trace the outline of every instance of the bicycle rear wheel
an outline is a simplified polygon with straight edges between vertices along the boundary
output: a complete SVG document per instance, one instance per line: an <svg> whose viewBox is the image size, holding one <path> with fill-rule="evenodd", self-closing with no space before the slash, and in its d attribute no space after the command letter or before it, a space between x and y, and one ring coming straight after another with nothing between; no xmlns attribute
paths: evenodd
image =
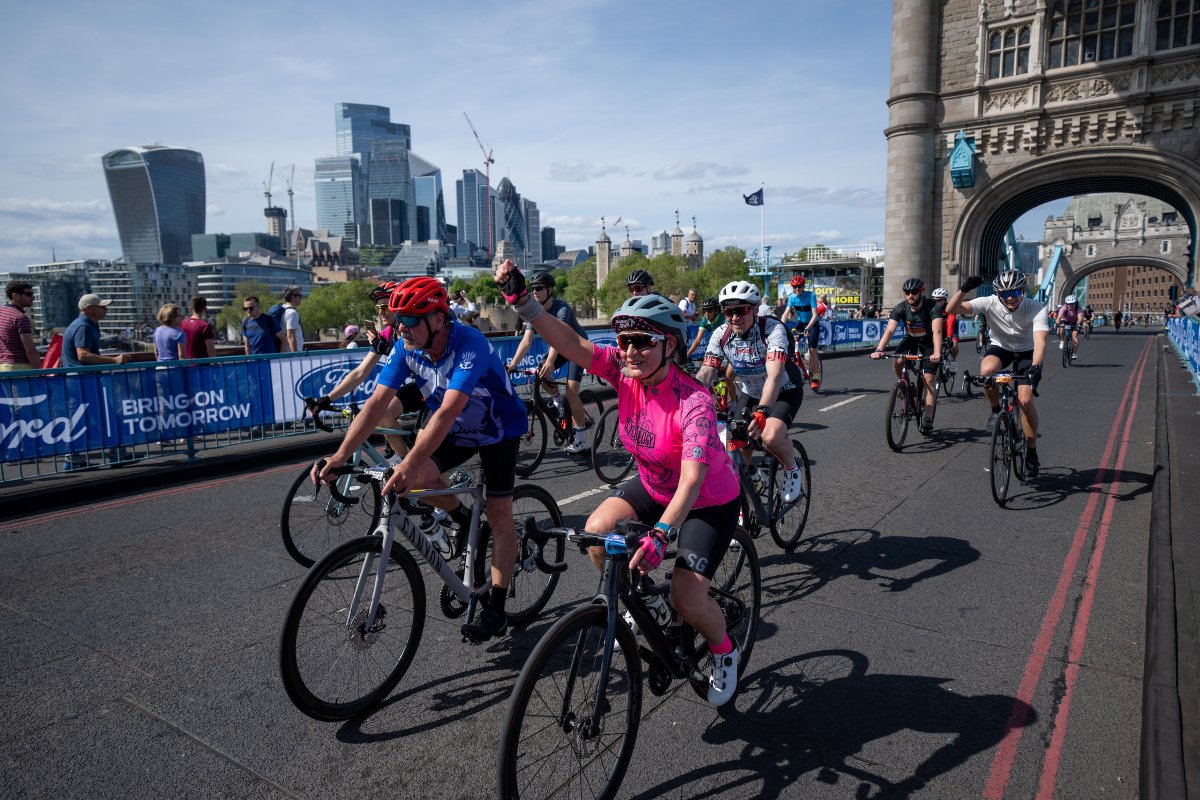
<svg viewBox="0 0 1200 800"><path fill-rule="evenodd" d="M1011 421L1007 411L1001 411L993 428L990 455L991 486L993 498L998 505L1004 507L1007 498L1013 464L1012 441L1010 430Z"/></svg>
<svg viewBox="0 0 1200 800"><path fill-rule="evenodd" d="M948 397L952 397L954 392L955 373L951 373L949 365L945 362L945 355L942 364L939 368L939 383L944 394Z"/></svg>
<svg viewBox="0 0 1200 800"><path fill-rule="evenodd" d="M379 524L382 508L380 487L377 482L360 483L349 474L338 479L338 490L346 496L359 499L358 503L347 505L334 499L325 485L314 488L310 475L312 464L306 464L289 489L281 512L280 525L283 543L290 556L303 567L311 567L315 561L334 547L352 538L372 533Z"/></svg>
<svg viewBox="0 0 1200 800"><path fill-rule="evenodd" d="M732 540L713 577L708 594L715 599L724 614L727 634L738 646L740 653L738 672L739 680L744 673L755 644L761 609L761 574L758 554L753 542L741 527L734 529ZM698 668L688 677L693 689L701 698L707 699L708 676Z"/></svg>
<svg viewBox="0 0 1200 800"><path fill-rule="evenodd" d="M777 545L787 551L793 550L801 541L808 516L811 497L811 474L809 461L803 445L797 440L792 440L794 459L801 472L802 496L791 504L783 502L782 493L778 490L772 501L772 514L770 522L771 535ZM774 485L780 488L785 472L778 460L772 459L774 463L772 468L775 473Z"/></svg>
<svg viewBox="0 0 1200 800"><path fill-rule="evenodd" d="M498 795L505 800L561 797L613 798L620 787L632 757L640 720L642 689L641 664L635 637L618 615L614 636L622 649L611 652L606 688L600 702L599 725L593 729L592 718L597 704L607 636L608 608L604 605L590 605L576 609L555 623L535 646L514 685L502 727L497 763Z"/></svg>
<svg viewBox="0 0 1200 800"><path fill-rule="evenodd" d="M525 537L525 519L532 516L539 528L561 527L564 523L561 511L550 493L541 487L530 485L519 485L513 491L513 514L518 540L517 557L505 605L507 618L512 625L526 624L538 615L548 602L558 584L561 573L547 573L539 570L534 559L534 546ZM562 563L565 545L563 538L554 538L547 543L543 558L550 563Z"/></svg>
<svg viewBox="0 0 1200 800"><path fill-rule="evenodd" d="M1062 361L1064 368L1069 368L1071 365L1071 357L1070 359L1072 344L1069 337L1069 335L1064 343L1061 351L1062 355Z"/></svg>
<svg viewBox="0 0 1200 800"><path fill-rule="evenodd" d="M533 401L526 399L525 404L527 413L528 431L520 437L515 470L515 474L520 477L525 478L533 474L543 459L547 445L547 423L544 413L536 407Z"/></svg>
<svg viewBox="0 0 1200 800"><path fill-rule="evenodd" d="M382 538L365 537L349 541L324 556L307 574L290 605L280 639L279 659L282 682L290 700L305 714L319 720L345 720L376 705L396 686L414 657L424 628L426 596L419 569L409 552L395 542L387 559L381 559ZM385 570L382 592L374 626L364 628L375 578L381 568ZM356 599L356 588L368 562L364 592Z"/></svg>
<svg viewBox="0 0 1200 800"><path fill-rule="evenodd" d="M606 483L614 485L625 479L634 468L633 456L624 447L619 436L619 426L618 407L614 404L601 415L594 431L592 446L592 463L597 476Z"/></svg>
<svg viewBox="0 0 1200 800"><path fill-rule="evenodd" d="M903 382L897 382L892 390L887 411L887 425L886 432L888 445L893 450L899 453L906 437L909 424L908 393L907 388Z"/></svg>

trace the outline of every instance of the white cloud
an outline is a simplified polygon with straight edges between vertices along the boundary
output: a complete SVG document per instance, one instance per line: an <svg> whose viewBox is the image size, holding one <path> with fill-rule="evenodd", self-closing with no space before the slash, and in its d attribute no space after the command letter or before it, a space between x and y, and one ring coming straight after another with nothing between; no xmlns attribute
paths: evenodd
<svg viewBox="0 0 1200 800"><path fill-rule="evenodd" d="M654 177L660 180L675 180L732 177L747 174L749 169L739 164L726 165L707 161L687 160L674 163L653 173Z"/></svg>
<svg viewBox="0 0 1200 800"><path fill-rule="evenodd" d="M844 235L840 230L822 230L812 232L808 235L815 239L823 241L834 241L842 239Z"/></svg>
<svg viewBox="0 0 1200 800"><path fill-rule="evenodd" d="M93 218L108 211L108 204L99 200L77 201L60 201L43 198L11 197L0 197L0 215L21 219L39 219L68 217L79 218Z"/></svg>
<svg viewBox="0 0 1200 800"><path fill-rule="evenodd" d="M568 182L582 182L622 172L621 167L600 163L594 163L575 160L552 162L549 166L546 180Z"/></svg>
<svg viewBox="0 0 1200 800"><path fill-rule="evenodd" d="M221 216L225 214L224 208L214 203L209 203L206 207L206 214L209 216Z"/></svg>

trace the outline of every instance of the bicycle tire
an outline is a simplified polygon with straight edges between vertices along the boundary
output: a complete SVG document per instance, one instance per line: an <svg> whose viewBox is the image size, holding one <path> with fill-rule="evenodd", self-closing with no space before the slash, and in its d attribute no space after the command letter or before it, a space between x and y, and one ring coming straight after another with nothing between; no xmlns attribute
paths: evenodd
<svg viewBox="0 0 1200 800"><path fill-rule="evenodd" d="M426 596L420 570L410 553L394 541L391 549L377 623L387 620L373 633L349 627L347 619L364 559L374 555L377 570L383 540L378 537L362 537L342 544L317 562L301 583L287 611L279 646L279 666L284 689L297 709L314 719L330 721L347 719L378 704L399 683L418 649L425 619ZM365 620L366 606L362 607L353 617ZM367 598L372 590L374 571L368 578ZM391 635L392 628L400 631L398 637Z"/></svg>
<svg viewBox="0 0 1200 800"><path fill-rule="evenodd" d="M535 618L548 603L559 581L561 573L545 573L538 569L533 554L533 545L527 541L524 531L524 519L531 514L540 528L559 527L563 525L562 513L552 495L542 487L528 484L515 486L513 497L513 513L518 543L516 562L505 605L507 619L511 625L523 625ZM562 563L565 545L563 538L554 538L547 543L543 557L550 563Z"/></svg>
<svg viewBox="0 0 1200 800"><path fill-rule="evenodd" d="M338 479L343 494L356 495L361 502L348 506L334 499L325 484L314 488L310 475L312 464L306 464L289 489L280 514L280 531L285 549L298 564L307 568L331 549L351 538L370 534L379 526L382 510L382 498L379 484L373 480L363 485L348 475Z"/></svg>
<svg viewBox="0 0 1200 800"><path fill-rule="evenodd" d="M990 456L991 487L993 498L998 505L1002 507L1006 504L1012 469L1011 439L1009 430L1010 420L1007 411L1002 411L998 417L992 433Z"/></svg>
<svg viewBox="0 0 1200 800"><path fill-rule="evenodd" d="M944 359L939 371L939 377L942 378L941 382L941 389L944 393L946 397L952 397L954 394L954 385L956 374L951 372L949 366Z"/></svg>
<svg viewBox="0 0 1200 800"><path fill-rule="evenodd" d="M1070 357L1071 351L1071 343L1068 336L1067 340L1062 343L1063 344L1061 352L1062 356L1063 367L1068 369L1071 365L1071 361Z"/></svg>
<svg viewBox="0 0 1200 800"><path fill-rule="evenodd" d="M527 412L528 431L520 437L515 472L518 477L526 478L532 475L537 469L544 457L547 445L547 423L544 413L531 400L524 400Z"/></svg>
<svg viewBox="0 0 1200 800"><path fill-rule="evenodd" d="M740 524L752 539L756 539L762 534L762 525L758 519L753 505L748 497L748 493L754 490L744 485L739 480L740 488L740 511L741 517Z"/></svg>
<svg viewBox="0 0 1200 800"><path fill-rule="evenodd" d="M731 543L713 576L709 592L717 601L725 615L727 635L736 643L740 651L738 670L739 681L744 674L754 648L761 611L761 571L758 554L752 539L740 527L734 529ZM697 667L689 677L689 682L697 695L707 700L708 676ZM741 603L731 602L734 598Z"/></svg>
<svg viewBox="0 0 1200 800"><path fill-rule="evenodd" d="M634 458L624 447L619 436L619 424L618 407L614 404L602 414L595 428L592 444L592 462L595 473L605 484L616 485L626 478L634 468Z"/></svg>
<svg viewBox="0 0 1200 800"><path fill-rule="evenodd" d="M890 448L896 452L900 452L908 430L910 418L908 407L908 390L903 382L897 382L892 389L887 410L886 430L887 442Z"/></svg>
<svg viewBox="0 0 1200 800"><path fill-rule="evenodd" d="M792 551L801 541L809 512L811 497L811 473L809 460L802 444L797 440L792 440L795 462L802 471L802 498L782 513L785 505L782 499L782 493L778 491L773 499L770 529L772 538L779 547L788 552ZM778 488L782 484L783 468L779 461L773 458L774 484Z"/></svg>
<svg viewBox="0 0 1200 800"><path fill-rule="evenodd" d="M508 800L526 800L554 796L594 796L608 800L617 794L632 758L640 722L642 691L642 668L635 637L619 615L614 633L621 650L613 649L609 663L607 703L597 735L585 732L595 707L608 632L608 606L590 605L575 609L557 621L538 642L527 659L512 690L502 726L497 762L498 797ZM606 721L621 729L607 732ZM551 776L544 787L539 781Z"/></svg>

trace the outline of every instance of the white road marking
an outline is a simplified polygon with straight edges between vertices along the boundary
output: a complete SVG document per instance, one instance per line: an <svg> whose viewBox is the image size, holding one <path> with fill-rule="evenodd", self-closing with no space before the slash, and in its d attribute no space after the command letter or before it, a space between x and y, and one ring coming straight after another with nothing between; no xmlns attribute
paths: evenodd
<svg viewBox="0 0 1200 800"><path fill-rule="evenodd" d="M858 395L818 410L822 412L828 411L855 401L866 396L864 395Z"/></svg>
<svg viewBox="0 0 1200 800"><path fill-rule="evenodd" d="M602 487L596 488L574 495L558 502L560 508L565 507L576 501L581 500L590 496L605 492L610 492L613 487L607 485Z"/></svg>

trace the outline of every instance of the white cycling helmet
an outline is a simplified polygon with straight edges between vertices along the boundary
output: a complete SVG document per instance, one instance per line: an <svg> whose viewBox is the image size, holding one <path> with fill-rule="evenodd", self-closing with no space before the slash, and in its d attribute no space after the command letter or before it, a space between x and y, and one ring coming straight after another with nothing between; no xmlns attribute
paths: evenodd
<svg viewBox="0 0 1200 800"><path fill-rule="evenodd" d="M949 293L947 289L939 287L933 290L931 297L934 299L942 299L940 300L948 299Z"/></svg>
<svg viewBox="0 0 1200 800"><path fill-rule="evenodd" d="M718 300L722 306L730 302L742 302L757 306L761 301L761 294L755 285L746 281L734 281L727 284L720 290Z"/></svg>
<svg viewBox="0 0 1200 800"><path fill-rule="evenodd" d="M1069 305L1078 305L1078 299L1076 295L1072 294L1064 298L1064 304Z"/></svg>

